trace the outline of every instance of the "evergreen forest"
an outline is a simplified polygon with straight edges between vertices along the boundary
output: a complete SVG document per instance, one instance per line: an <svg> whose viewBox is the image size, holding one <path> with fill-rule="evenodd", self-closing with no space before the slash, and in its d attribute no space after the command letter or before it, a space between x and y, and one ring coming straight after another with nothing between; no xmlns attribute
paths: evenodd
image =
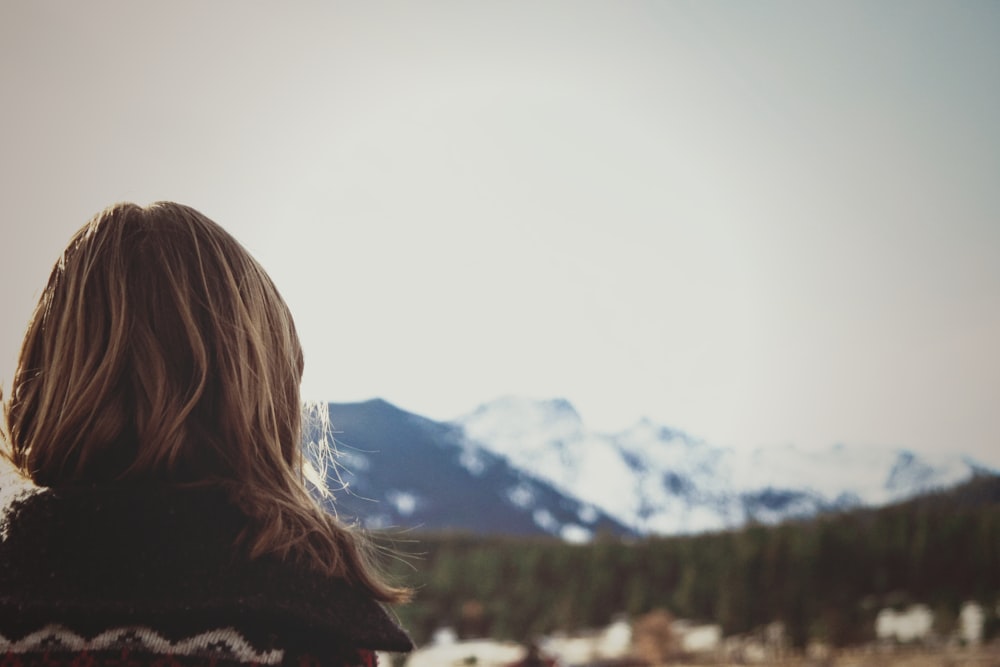
<svg viewBox="0 0 1000 667"><path fill-rule="evenodd" d="M544 633L602 627L621 614L633 619L654 610L664 609L675 617L720 624L725 635L748 633L775 621L783 622L788 640L797 647L816 639L839 647L873 640L875 617L880 609L923 602L935 612L936 630L947 635L964 600L980 601L986 613L986 636L998 634L997 606L1000 601L1000 477L983 474L958 487L887 507L857 510L777 525L750 525L735 531L625 541L602 535L585 544L570 544L550 538L489 537L411 532L392 535L390 568L397 578L415 589L414 601L397 611L418 642L426 642L437 628L450 625L462 637L480 636L522 641Z"/></svg>

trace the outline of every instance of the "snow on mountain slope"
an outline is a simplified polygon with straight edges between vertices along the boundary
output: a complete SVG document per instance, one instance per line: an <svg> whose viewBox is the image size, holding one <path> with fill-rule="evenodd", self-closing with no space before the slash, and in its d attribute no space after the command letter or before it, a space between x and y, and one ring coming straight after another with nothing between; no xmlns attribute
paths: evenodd
<svg viewBox="0 0 1000 667"><path fill-rule="evenodd" d="M482 407L460 423L470 441L484 445L489 450L506 458L515 466L526 470L559 488L600 507L616 518L630 516L636 512L636 498L630 487L634 478L634 473L613 442L601 436L587 433L577 412L565 400L536 401L514 398L506 398ZM586 496L578 493L586 489Z"/></svg>
<svg viewBox="0 0 1000 667"><path fill-rule="evenodd" d="M805 452L789 445L766 449L761 448L748 452L733 452L734 486L743 489L770 487L806 488L832 501L840 497L856 497L859 504L878 505L903 499L926 491L959 483L971 476L977 466L957 454L918 455L909 451L877 446L850 446L838 444L825 449Z"/></svg>
<svg viewBox="0 0 1000 667"><path fill-rule="evenodd" d="M470 442L454 425L436 422L405 411L380 399L361 403L328 405L329 422L335 426L337 464L327 469L327 481L335 496L329 506L347 521L361 521L367 528L412 527L433 531L557 536L567 541L587 541L597 534L632 535L633 531L591 504L565 495L527 469L516 468L505 459ZM307 433L307 440L321 438L321 425Z"/></svg>
<svg viewBox="0 0 1000 667"><path fill-rule="evenodd" d="M645 419L621 433L605 434L588 431L574 408L565 399L535 400L507 396L482 406L455 422L470 442L502 456L568 494L593 504L637 531L667 534L729 528L751 519L768 522L860 505L879 505L966 480L981 465L957 454L922 456L903 450L865 446L836 445L822 451L806 452L789 445L745 451L715 446Z"/></svg>
<svg viewBox="0 0 1000 667"><path fill-rule="evenodd" d="M735 508L716 498L725 490L725 480L718 479L717 451L703 447L683 434L645 422L617 436L589 432L584 427L581 418L568 402L560 399L541 401L512 397L507 397L483 406L457 422L468 439L506 458L515 466L528 470L565 492L594 504L624 523L641 532L681 532L722 527L736 523Z"/></svg>

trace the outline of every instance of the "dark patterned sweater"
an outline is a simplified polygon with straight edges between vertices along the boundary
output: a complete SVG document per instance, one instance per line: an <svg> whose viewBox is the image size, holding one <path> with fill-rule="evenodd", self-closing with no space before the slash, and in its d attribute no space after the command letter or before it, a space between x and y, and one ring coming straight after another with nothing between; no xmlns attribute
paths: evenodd
<svg viewBox="0 0 1000 667"><path fill-rule="evenodd" d="M146 667L257 665L292 665L299 667L375 665L375 651L405 652L413 648L408 636L376 601L350 584L266 556L250 561L234 543L248 520L219 490L114 485L100 488L45 490L11 504L3 523L5 536L0 546L0 667Z"/></svg>

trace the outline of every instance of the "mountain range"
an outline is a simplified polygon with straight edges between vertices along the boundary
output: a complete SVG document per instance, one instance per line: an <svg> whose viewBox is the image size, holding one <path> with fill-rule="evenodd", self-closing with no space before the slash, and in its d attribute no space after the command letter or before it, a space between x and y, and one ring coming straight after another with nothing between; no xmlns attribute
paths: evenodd
<svg viewBox="0 0 1000 667"><path fill-rule="evenodd" d="M571 541L586 541L602 533L627 536L683 534L734 528L749 522L771 523L864 506L878 506L957 484L977 474L998 472L962 454L925 455L901 449L837 444L820 451L804 451L788 445L746 451L714 445L675 429L645 419L618 434L589 431L572 405L563 399L542 400L508 397L495 400L452 422L438 422L407 412L380 399L359 403L328 405L336 448L335 464L327 470L327 480L334 493L331 505L342 516L374 529L395 528L487 534L550 535Z"/></svg>

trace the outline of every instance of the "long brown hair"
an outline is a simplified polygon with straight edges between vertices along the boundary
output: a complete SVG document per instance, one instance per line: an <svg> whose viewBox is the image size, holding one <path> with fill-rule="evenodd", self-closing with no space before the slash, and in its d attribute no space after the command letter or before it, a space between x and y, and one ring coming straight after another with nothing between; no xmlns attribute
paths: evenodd
<svg viewBox="0 0 1000 667"><path fill-rule="evenodd" d="M301 445L302 413L299 390L304 359L291 314L270 278L252 256L226 231L193 208L162 201L144 208L128 202L108 207L77 232L56 264L27 329L5 412L9 451L3 452L19 471L42 487L148 480L179 484L216 484L223 487L254 521L246 539L254 556L268 553L299 560L326 574L348 578L382 601L401 602L408 593L385 582L370 563L366 539L318 507L306 486Z"/></svg>

